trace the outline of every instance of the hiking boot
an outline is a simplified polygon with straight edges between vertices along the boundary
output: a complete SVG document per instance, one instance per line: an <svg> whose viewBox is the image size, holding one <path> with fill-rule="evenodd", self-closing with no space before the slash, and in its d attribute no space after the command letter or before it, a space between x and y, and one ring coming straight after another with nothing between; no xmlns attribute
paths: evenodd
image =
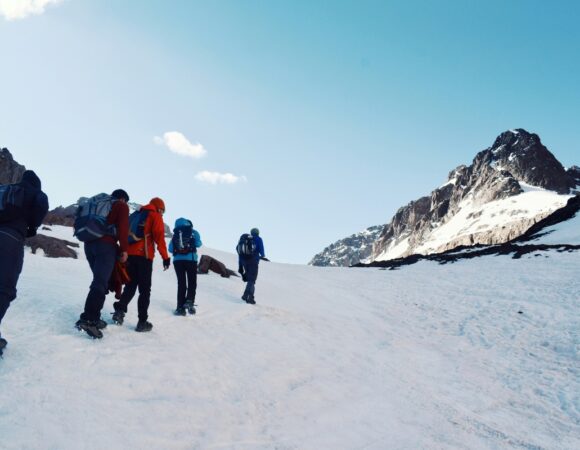
<svg viewBox="0 0 580 450"><path fill-rule="evenodd" d="M249 304L256 304L255 299L254 301L254 296L250 296L246 299L246 303Z"/></svg>
<svg viewBox="0 0 580 450"><path fill-rule="evenodd" d="M99 318L96 323L97 328L100 330L105 329L107 327L107 323L103 320Z"/></svg>
<svg viewBox="0 0 580 450"><path fill-rule="evenodd" d="M195 307L193 301L187 301L184 306L188 310L186 311L190 314L195 314L196 312Z"/></svg>
<svg viewBox="0 0 580 450"><path fill-rule="evenodd" d="M124 320L125 313L123 311L117 310L116 311L112 313L112 319L114 323L118 325L122 325Z"/></svg>
<svg viewBox="0 0 580 450"><path fill-rule="evenodd" d="M174 310L174 315L179 316L184 316L186 315L186 311L185 307L181 306L182 307L177 307L175 311Z"/></svg>
<svg viewBox="0 0 580 450"><path fill-rule="evenodd" d="M75 327L80 331L84 331L88 335L94 339L99 339L103 337L102 333L98 327L98 321L89 321L84 319L80 319L76 322Z"/></svg>
<svg viewBox="0 0 580 450"><path fill-rule="evenodd" d="M150 322L146 321L142 321L140 320L137 325L135 329L135 331L140 332L148 332L152 330L153 326Z"/></svg>

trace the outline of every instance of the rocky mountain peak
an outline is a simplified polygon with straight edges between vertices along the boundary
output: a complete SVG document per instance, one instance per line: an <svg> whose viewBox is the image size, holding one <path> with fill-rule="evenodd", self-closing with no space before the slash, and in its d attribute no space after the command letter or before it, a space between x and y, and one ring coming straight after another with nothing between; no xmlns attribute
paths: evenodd
<svg viewBox="0 0 580 450"><path fill-rule="evenodd" d="M538 135L530 133L523 129L516 129L501 133L496 139L493 145L482 156L490 165L508 171L517 179L528 184L557 192L561 194L568 194L576 185L575 180L569 175L561 164L555 157L542 143Z"/></svg>
<svg viewBox="0 0 580 450"><path fill-rule="evenodd" d="M388 224L379 228L369 260L386 260L408 256L414 253L423 254L437 253L462 245L489 244L502 243L520 235L532 225L566 202L567 196L580 190L580 169L574 166L566 170L554 156L542 143L538 135L519 128L503 132L495 139L492 146L477 153L470 166L460 165L450 172L446 183L432 192L399 208ZM343 239L325 249L316 260L321 265L348 265L359 256L357 242L352 240L346 246ZM368 238L364 243L365 251L369 246ZM544 193L539 197L533 196L540 191Z"/></svg>
<svg viewBox="0 0 580 450"><path fill-rule="evenodd" d="M7 148L0 148L0 184L9 184L16 183L20 181L25 170L24 166L19 164L14 160L12 155Z"/></svg>

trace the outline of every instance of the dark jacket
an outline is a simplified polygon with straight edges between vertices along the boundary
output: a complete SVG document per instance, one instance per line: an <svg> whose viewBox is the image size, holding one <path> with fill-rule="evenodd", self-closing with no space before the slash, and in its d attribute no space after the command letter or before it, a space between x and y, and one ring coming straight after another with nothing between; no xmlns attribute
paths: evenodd
<svg viewBox="0 0 580 450"><path fill-rule="evenodd" d="M118 241L121 252L128 252L129 209L128 205L121 201L114 201L108 216L107 217L107 223L115 226L116 234L115 236L103 236L100 240L113 244L113 245Z"/></svg>
<svg viewBox="0 0 580 450"><path fill-rule="evenodd" d="M47 195L41 189L41 182L35 172L30 170L26 170L23 175L21 182L16 184L23 188L24 192L24 200L22 212L15 218L9 221L0 223L0 228L7 228L13 230L23 238L34 236L38 227L40 226L49 208Z"/></svg>

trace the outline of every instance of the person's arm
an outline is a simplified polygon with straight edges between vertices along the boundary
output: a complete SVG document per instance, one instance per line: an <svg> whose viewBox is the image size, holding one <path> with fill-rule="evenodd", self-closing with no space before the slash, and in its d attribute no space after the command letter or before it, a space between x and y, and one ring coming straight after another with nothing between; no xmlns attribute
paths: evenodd
<svg viewBox="0 0 580 450"><path fill-rule="evenodd" d="M153 241L155 242L158 251L164 261L170 258L169 257L165 240L165 233L163 220L161 215L157 213L150 213L153 215L152 220L153 220L151 229Z"/></svg>
<svg viewBox="0 0 580 450"><path fill-rule="evenodd" d="M199 232L196 230L194 230L195 247L198 248L200 248L202 245L202 243Z"/></svg>
<svg viewBox="0 0 580 450"><path fill-rule="evenodd" d="M39 190L35 196L34 201L32 207L32 212L29 217L29 220L27 224L29 228L35 231L41 225L43 220L47 213L49 208L48 199L45 193Z"/></svg>
<svg viewBox="0 0 580 450"><path fill-rule="evenodd" d="M120 248L123 253L127 252L128 246L129 218L129 207L125 202L121 201L115 201L112 208L111 213L111 218L110 222L116 226L117 236Z"/></svg>
<svg viewBox="0 0 580 450"><path fill-rule="evenodd" d="M263 242L264 241L260 238L258 241L258 251L260 258L264 258L266 257Z"/></svg>
<svg viewBox="0 0 580 450"><path fill-rule="evenodd" d="M171 240L169 244L168 251L173 254L174 252L173 245L173 241Z"/></svg>

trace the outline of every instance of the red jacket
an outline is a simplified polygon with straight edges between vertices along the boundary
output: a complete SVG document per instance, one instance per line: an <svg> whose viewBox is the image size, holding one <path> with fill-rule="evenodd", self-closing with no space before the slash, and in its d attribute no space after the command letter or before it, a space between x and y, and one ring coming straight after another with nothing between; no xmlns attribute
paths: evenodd
<svg viewBox="0 0 580 450"><path fill-rule="evenodd" d="M114 201L108 216L107 217L107 223L115 225L117 236L105 236L100 239L103 241L108 242L114 245L118 240L121 251L128 251L128 239L129 223L128 219L129 213L129 208L127 204L121 201Z"/></svg>
<svg viewBox="0 0 580 450"><path fill-rule="evenodd" d="M154 242L156 245L158 251L163 259L169 259L165 239L165 231L162 216L157 210L155 206L149 204L142 207L141 210L148 210L149 212L144 227L144 239L129 245L128 252L129 255L145 257L150 260L154 259L155 253Z"/></svg>

